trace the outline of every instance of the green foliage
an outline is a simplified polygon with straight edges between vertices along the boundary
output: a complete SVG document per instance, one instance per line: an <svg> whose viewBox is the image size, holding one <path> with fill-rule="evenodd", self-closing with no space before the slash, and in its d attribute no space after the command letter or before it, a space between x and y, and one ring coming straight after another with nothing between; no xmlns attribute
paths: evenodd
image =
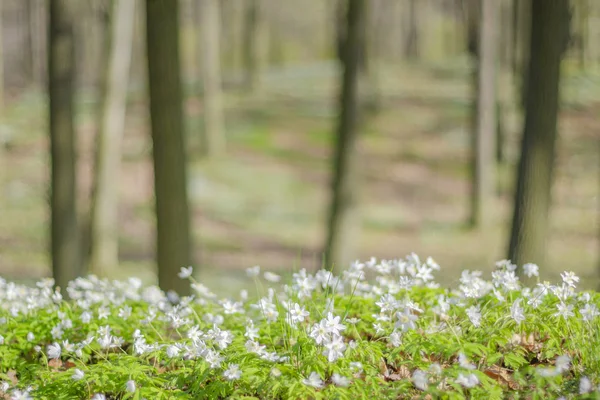
<svg viewBox="0 0 600 400"><path fill-rule="evenodd" d="M0 384L0 393L17 398L55 399L108 398L131 399L186 399L191 398L276 399L285 398L324 399L422 398L427 393L436 398L542 398L579 395L595 397L600 379L600 346L599 293L575 293L576 275L564 273L561 285L539 284L533 289L521 287L510 264L502 263L487 282L476 273L464 272L457 291L435 285L432 273L438 266L430 259L423 263L413 254L405 260L355 263L339 278L324 270L312 275L303 270L295 273L281 293L271 288L263 291L256 266L247 272L256 279L257 295L252 301L242 292L239 299L222 299L191 277L191 269L182 269L181 277L190 279L196 296L179 299L169 298L156 287L142 288L138 279L111 282L91 277L72 282L67 290L72 300L64 300L48 280L38 282L37 287L29 288L0 280ZM279 281L278 275L265 273L266 281Z"/></svg>

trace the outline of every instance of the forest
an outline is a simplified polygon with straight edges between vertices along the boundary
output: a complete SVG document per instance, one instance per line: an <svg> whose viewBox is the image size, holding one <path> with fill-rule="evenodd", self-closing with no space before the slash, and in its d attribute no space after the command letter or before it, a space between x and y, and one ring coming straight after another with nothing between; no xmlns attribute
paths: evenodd
<svg viewBox="0 0 600 400"><path fill-rule="evenodd" d="M366 0L356 15L348 15L346 0L304 1L301 14L293 0L85 1L2 1L2 84L0 272L8 278L24 281L52 275L63 288L70 279L90 273L106 277L139 276L166 289L179 289L173 277L180 268L192 264L204 280L235 288L239 271L256 264L288 274L294 268L344 268L357 258L394 258L414 252L433 257L451 275L465 268L490 270L497 260L539 264L545 278L556 277L565 265L583 275L586 288L599 285L600 95L600 7L592 0L561 1L556 10L531 0L478 1L474 0Z"/></svg>
<svg viewBox="0 0 600 400"><path fill-rule="evenodd" d="M600 0L0 0L0 399L22 400L93 399L247 399L599 399L600 389Z"/></svg>

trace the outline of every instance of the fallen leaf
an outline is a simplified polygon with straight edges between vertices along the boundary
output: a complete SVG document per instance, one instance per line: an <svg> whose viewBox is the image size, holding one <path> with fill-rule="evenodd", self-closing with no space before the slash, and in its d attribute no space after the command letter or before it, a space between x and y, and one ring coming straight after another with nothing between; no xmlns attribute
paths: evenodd
<svg viewBox="0 0 600 400"><path fill-rule="evenodd" d="M484 370L484 373L491 378L494 379L500 383L508 385L511 389L516 390L520 389L518 383L514 381L511 374L509 369L504 368L494 365L492 365Z"/></svg>
<svg viewBox="0 0 600 400"><path fill-rule="evenodd" d="M10 380L13 386L18 384L18 379L16 375L16 371L14 370L8 370L6 374L7 376Z"/></svg>
<svg viewBox="0 0 600 400"><path fill-rule="evenodd" d="M59 370L63 365L62 361L59 359L52 359L48 362L48 366L55 370Z"/></svg>

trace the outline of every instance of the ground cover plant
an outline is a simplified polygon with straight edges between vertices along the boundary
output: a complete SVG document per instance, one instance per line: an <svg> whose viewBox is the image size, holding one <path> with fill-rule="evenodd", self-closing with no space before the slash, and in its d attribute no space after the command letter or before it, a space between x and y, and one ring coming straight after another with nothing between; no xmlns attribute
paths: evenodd
<svg viewBox="0 0 600 400"><path fill-rule="evenodd" d="M62 292L54 288L52 279L40 280L34 288L0 280L0 399L123 399L258 398L262 399L449 398L596 398L600 397L600 296L594 292L577 292L578 277L571 272L562 273L562 283L536 282L539 267L530 263L522 267L529 285L522 284L515 274L516 266L507 261L498 262L488 281L477 271L464 271L454 289L435 283L434 274L440 267L433 259L421 260L413 253L404 259L356 262L338 276L322 269L314 274L299 269L288 279L253 266L246 271L256 284L256 295L250 296L244 289L237 298L224 299L193 278L192 267L181 269L180 278L189 279L195 295L182 298L154 287L143 287L138 278L121 281L102 280L93 276L76 279Z"/></svg>

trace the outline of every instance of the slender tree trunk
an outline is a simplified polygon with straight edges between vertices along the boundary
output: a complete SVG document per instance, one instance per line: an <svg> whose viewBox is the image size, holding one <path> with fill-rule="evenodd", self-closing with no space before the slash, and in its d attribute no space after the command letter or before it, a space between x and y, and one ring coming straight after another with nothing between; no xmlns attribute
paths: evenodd
<svg viewBox="0 0 600 400"><path fill-rule="evenodd" d="M352 248L356 245L356 237L360 228L359 224L358 201L359 181L358 156L356 146L358 127L358 87L359 64L361 55L362 41L365 40L363 26L365 22L365 0L348 0L346 39L344 44L343 71L340 98L340 114L338 122L337 133L338 138L335 152L334 165L334 174L332 186L332 200L329 211L328 232L325 253L325 262L326 268L339 270L345 267L355 252Z"/></svg>
<svg viewBox="0 0 600 400"><path fill-rule="evenodd" d="M186 171L186 158L184 140L178 30L178 3L168 0L146 0L146 24L151 126L153 147L157 224L157 253L159 285L164 290L174 290L181 295L190 293L189 283L178 278L177 273L181 267L185 267L191 264L191 246Z"/></svg>
<svg viewBox="0 0 600 400"><path fill-rule="evenodd" d="M530 75L527 84L527 98L521 157L518 172L516 193L514 203L514 211L508 257L519 266L527 262L540 263L544 262L545 244L547 234L557 130L557 117L559 102L559 87L561 59L567 43L569 18L568 0L532 0L531 17L531 34L530 47L532 51L529 60L529 71L537 72Z"/></svg>
<svg viewBox="0 0 600 400"><path fill-rule="evenodd" d="M531 25L532 0L519 0L515 6L517 9L517 26L518 30L515 34L515 40L516 44L514 58L515 56L515 68L513 72L515 76L515 81L517 85L516 95L518 96L517 101L522 109L525 109L527 102L526 97L528 84L529 68L529 58L532 51L530 47Z"/></svg>
<svg viewBox="0 0 600 400"><path fill-rule="evenodd" d="M202 12L203 42L203 57L204 65L203 69L204 85L204 148L206 156L213 157L219 155L225 150L225 132L224 128L221 71L220 58L220 0L203 0Z"/></svg>
<svg viewBox="0 0 600 400"><path fill-rule="evenodd" d="M599 277L600 278L600 185L598 187L597 197L598 203L598 213L597 211L598 216L597 220L598 226L598 245L599 243L598 252L598 275ZM598 141L599 167L600 167L600 138ZM599 278L597 291L600 291L600 279ZM598 181L600 184L600 168L598 170L598 175L599 179Z"/></svg>
<svg viewBox="0 0 600 400"><path fill-rule="evenodd" d="M600 277L600 185L598 187L597 197L598 203L598 219L597 223L598 225L598 242L599 246L598 251L598 273L599 279ZM600 140L599 138L598 142L599 168L600 166ZM598 170L598 175L599 179L598 182L600 183L600 167ZM599 280L598 286L597 290L600 291L600 279Z"/></svg>
<svg viewBox="0 0 600 400"><path fill-rule="evenodd" d="M268 27L268 63L271 65L283 65L285 62L285 45L278 22L281 12L282 6L277 2L271 3L271 13L274 17L269 20Z"/></svg>
<svg viewBox="0 0 600 400"><path fill-rule="evenodd" d="M28 0L32 2L31 11L29 18L29 27L32 40L32 65L34 77L34 81L40 88L45 86L47 81L47 42L48 24L46 16L48 15L47 8L48 6L46 1L38 0Z"/></svg>
<svg viewBox="0 0 600 400"><path fill-rule="evenodd" d="M5 88L4 79L5 81L4 72L4 62L6 58L4 54L3 37L4 37L3 30L3 17L4 1L0 0L0 110L4 110L4 86Z"/></svg>
<svg viewBox="0 0 600 400"><path fill-rule="evenodd" d="M406 39L404 53L406 59L414 61L419 58L420 37L419 30L419 16L417 0L408 0L408 13L405 14L407 18L405 22L407 27Z"/></svg>
<svg viewBox="0 0 600 400"><path fill-rule="evenodd" d="M234 71L240 68L240 56L242 53L242 37L244 6L246 0L222 0L221 5L222 12L221 13L222 20L221 29L221 36L223 45L221 46L223 65L227 68Z"/></svg>
<svg viewBox="0 0 600 400"><path fill-rule="evenodd" d="M203 13L204 15L203 6L204 0L192 0L191 7L193 15L192 21L193 27L192 26L193 37L192 41L194 65L193 74L193 81L195 84L194 89L200 98L205 89L203 75L204 77L205 52L203 38L204 35L203 30Z"/></svg>
<svg viewBox="0 0 600 400"><path fill-rule="evenodd" d="M48 53L49 77L49 117L51 161L51 242L53 275L57 285L64 289L69 281L75 279L80 272L79 232L77 219L76 202L75 153L75 136L73 120L74 78L74 53L73 16L72 2L68 0L50 0L49 5L50 16Z"/></svg>
<svg viewBox="0 0 600 400"><path fill-rule="evenodd" d="M589 25L590 9L589 4L587 0L579 0L576 8L577 16L577 29L579 38L578 43L578 54L579 68L583 71L585 71L587 66L587 56L589 32Z"/></svg>
<svg viewBox="0 0 600 400"><path fill-rule="evenodd" d="M380 62L383 49L384 36L388 33L383 29L385 25L384 12L386 12L385 6L380 1L372 0L366 5L366 11L364 29L365 29L362 54L362 70L364 77L366 89L366 106L370 113L376 114L381 110L382 104L380 69Z"/></svg>
<svg viewBox="0 0 600 400"><path fill-rule="evenodd" d="M512 58L514 54L512 48L514 31L511 26L512 20L512 12L513 0L502 0L501 5L501 10L502 22L500 30L502 49L501 67L499 73L499 78L500 82L497 95L497 111L496 116L497 120L496 137L496 162L499 166L505 162L506 128L505 120L508 114L509 105L511 101L511 94L510 90L513 78L512 71L513 62ZM498 186L498 192L500 193L502 187ZM499 180L496 181L500 184Z"/></svg>
<svg viewBox="0 0 600 400"><path fill-rule="evenodd" d="M24 68L26 71L28 85L33 86L35 85L34 53L35 53L34 49L33 34L31 27L32 18L34 10L33 0L26 0L22 3L24 4L25 21L23 29L23 32L25 44L24 48L25 58Z"/></svg>
<svg viewBox="0 0 600 400"><path fill-rule="evenodd" d="M337 0L334 7L334 12L335 14L334 18L335 24L335 47L337 59L341 62L343 62L345 53L344 47L346 42L347 28L347 23L346 18L347 12L348 0Z"/></svg>
<svg viewBox="0 0 600 400"><path fill-rule="evenodd" d="M91 254L91 271L100 276L106 276L111 268L118 267L118 211L119 175L122 141L125 122L127 92L133 40L133 30L135 15L135 0L115 0L114 4L108 56L108 73L105 84L101 124L99 132L96 158L94 195L92 199Z"/></svg>
<svg viewBox="0 0 600 400"><path fill-rule="evenodd" d="M244 29L244 39L243 48L245 75L245 85L247 90L252 91L256 90L260 85L261 63L262 31L261 33L263 23L262 19L261 0L246 0L245 6Z"/></svg>
<svg viewBox="0 0 600 400"><path fill-rule="evenodd" d="M513 37L514 31L512 27L512 16L513 12L512 7L515 0L500 0L499 9L501 21L499 28L499 38L501 51L499 52L501 64L504 69L510 70L513 64L512 58L514 54L512 46L514 42Z"/></svg>
<svg viewBox="0 0 600 400"><path fill-rule="evenodd" d="M476 129L474 133L475 139L474 154L474 179L472 183L472 194L471 225L479 228L489 225L493 198L495 193L495 181L494 164L496 153L495 147L496 143L496 72L498 41L498 10L496 0L482 0L480 9L479 40L477 63L477 78Z"/></svg>

